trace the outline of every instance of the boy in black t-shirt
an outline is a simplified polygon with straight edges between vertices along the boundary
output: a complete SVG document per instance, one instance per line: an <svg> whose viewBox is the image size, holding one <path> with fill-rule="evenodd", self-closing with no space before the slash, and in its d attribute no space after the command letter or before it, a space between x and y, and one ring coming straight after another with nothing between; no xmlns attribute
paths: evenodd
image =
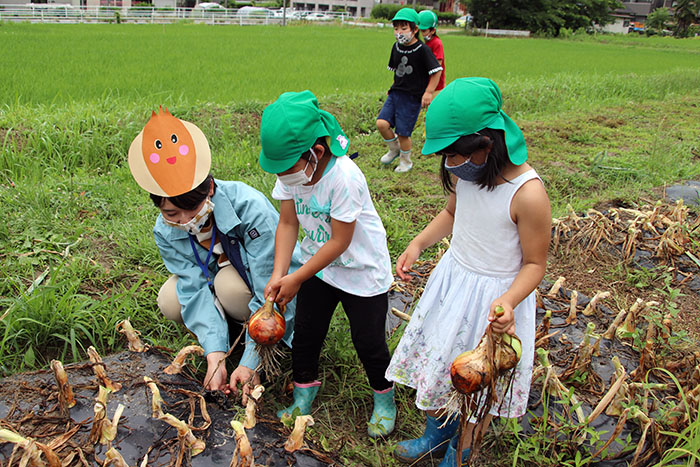
<svg viewBox="0 0 700 467"><path fill-rule="evenodd" d="M399 173L406 172L412 168L412 162L410 158L411 146L410 137L421 109L428 106L431 102L441 74L442 68L430 49L417 38L419 21L417 12L411 8L401 8L392 20L396 42L392 48L388 68L394 72L394 80L377 120L377 128L389 147L389 151L379 160L384 164L390 164L399 156L399 164L394 170Z"/></svg>

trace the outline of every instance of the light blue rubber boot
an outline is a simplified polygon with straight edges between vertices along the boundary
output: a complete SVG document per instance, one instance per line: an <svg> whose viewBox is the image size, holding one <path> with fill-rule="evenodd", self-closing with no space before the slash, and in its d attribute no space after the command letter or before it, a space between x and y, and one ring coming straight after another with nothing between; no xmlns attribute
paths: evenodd
<svg viewBox="0 0 700 467"><path fill-rule="evenodd" d="M369 436L374 438L388 435L394 430L397 410L395 405L394 398L395 390L393 386L390 388L381 392L374 391L374 406L371 418L368 425L368 432Z"/></svg>
<svg viewBox="0 0 700 467"><path fill-rule="evenodd" d="M299 415L309 415L311 412L311 405L317 394L321 383L320 381L313 381L315 382L302 384L294 382L294 392L293 390L294 401L292 405L277 412L277 417L281 419L284 417L290 417L294 418Z"/></svg>
<svg viewBox="0 0 700 467"><path fill-rule="evenodd" d="M455 435L450 441L450 442L445 455L438 467L457 467L468 466L468 462L470 455L471 451L469 448L465 448L462 452L462 458L459 464L457 462L457 451L458 435Z"/></svg>
<svg viewBox="0 0 700 467"><path fill-rule="evenodd" d="M394 454L400 461L408 463L413 463L419 459L431 454L437 456L441 456L447 450L448 442L456 433L459 423L458 417L454 417L443 426L445 422L445 418L432 417L426 413L426 425L424 434L419 438L403 441L398 443L395 449Z"/></svg>

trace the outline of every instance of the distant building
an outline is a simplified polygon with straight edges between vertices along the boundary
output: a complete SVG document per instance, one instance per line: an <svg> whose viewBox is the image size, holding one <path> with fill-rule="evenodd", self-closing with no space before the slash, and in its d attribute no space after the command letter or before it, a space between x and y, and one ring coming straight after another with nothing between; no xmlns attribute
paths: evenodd
<svg viewBox="0 0 700 467"><path fill-rule="evenodd" d="M659 8L665 7L671 9L674 2L673 0L649 0L647 1L628 2L622 1L622 8L618 9L611 15L615 19L614 23L607 25L603 28L604 31L618 33L639 32L643 31L646 20L650 13Z"/></svg>
<svg viewBox="0 0 700 467"><path fill-rule="evenodd" d="M298 1L290 0L291 5L294 9L304 11L326 12L333 11L340 11L344 10L353 16L362 17L369 17L372 9L374 5L381 2L373 0L316 0Z"/></svg>
<svg viewBox="0 0 700 467"><path fill-rule="evenodd" d="M292 7L297 10L322 12L331 11L345 10L351 15L357 17L369 17L373 7L378 4L396 4L411 7L421 6L425 8L431 8L438 11L460 12L459 8L460 4L458 0L447 0L443 2L428 0L414 1L408 0L305 0L299 1L293 0L289 0Z"/></svg>

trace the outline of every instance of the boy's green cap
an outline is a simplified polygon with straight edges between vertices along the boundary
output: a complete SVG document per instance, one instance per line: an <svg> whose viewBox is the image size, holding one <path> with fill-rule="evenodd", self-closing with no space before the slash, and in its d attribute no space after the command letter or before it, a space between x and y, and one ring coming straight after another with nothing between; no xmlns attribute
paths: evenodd
<svg viewBox="0 0 700 467"><path fill-rule="evenodd" d="M503 130L505 134L505 142L510 160L514 165L520 165L527 160L527 150L525 140L519 127L501 110L502 102L501 92L495 82L487 78L473 77L454 80L442 90L429 106L426 115L425 129L426 133L425 143L422 149L423 154L432 154L446 148L462 136L473 134L485 128Z"/></svg>
<svg viewBox="0 0 700 467"><path fill-rule="evenodd" d="M437 27L437 15L431 10L422 10L418 15L419 21L418 26L420 30L426 30Z"/></svg>
<svg viewBox="0 0 700 467"><path fill-rule="evenodd" d="M259 157L259 163L262 169L267 172L275 174L288 170L297 162L304 152L308 151L317 139L325 136L329 137L329 148L335 157L346 155L349 142L334 116L318 107L317 99L311 91L306 90L301 92L285 92L276 101L265 108L261 120L260 138L262 148Z"/></svg>
<svg viewBox="0 0 700 467"><path fill-rule="evenodd" d="M410 22L418 24L419 20L418 13L412 8L405 7L399 10L392 19L392 22L401 20Z"/></svg>

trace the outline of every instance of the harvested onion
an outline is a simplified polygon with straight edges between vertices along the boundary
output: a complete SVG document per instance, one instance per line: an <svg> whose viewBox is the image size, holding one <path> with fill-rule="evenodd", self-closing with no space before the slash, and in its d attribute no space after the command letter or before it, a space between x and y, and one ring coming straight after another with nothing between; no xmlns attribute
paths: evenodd
<svg viewBox="0 0 700 467"><path fill-rule="evenodd" d="M518 337L507 334L492 333L490 324L476 348L470 351L464 352L456 357L451 366L450 371L453 384L456 390L463 394L471 394L483 389L489 385L493 379L504 374L515 367L520 359L522 351L522 346ZM498 306L495 313L499 315Z"/></svg>
<svg viewBox="0 0 700 467"><path fill-rule="evenodd" d="M274 302L269 299L250 317L248 326L250 337L258 344L266 346L274 345L282 339L285 333L286 327L284 316L284 307L281 313L274 309Z"/></svg>
<svg viewBox="0 0 700 467"><path fill-rule="evenodd" d="M264 371L269 377L278 375L280 372L280 366L279 359L283 354L276 344L284 337L286 326L284 315L285 308L283 305L281 312L275 311L273 300L267 299L262 307L259 308L250 318L248 324L248 331L252 339L256 344L256 351L260 358L260 363L256 369Z"/></svg>
<svg viewBox="0 0 700 467"><path fill-rule="evenodd" d="M491 325L488 325L485 332L476 348L458 355L451 365L450 371L454 389L450 393L449 400L445 408L448 417L460 416L460 440L457 450L457 458L461 458L465 439L461 436L469 422L480 425L486 418L492 406L499 398L497 384L499 380L506 380L503 396L509 390L514 370L522 354L522 344L517 336L494 332ZM472 431L471 454L472 459L477 458L483 433L480 428ZM504 315L504 307L497 305L494 310L496 317Z"/></svg>

